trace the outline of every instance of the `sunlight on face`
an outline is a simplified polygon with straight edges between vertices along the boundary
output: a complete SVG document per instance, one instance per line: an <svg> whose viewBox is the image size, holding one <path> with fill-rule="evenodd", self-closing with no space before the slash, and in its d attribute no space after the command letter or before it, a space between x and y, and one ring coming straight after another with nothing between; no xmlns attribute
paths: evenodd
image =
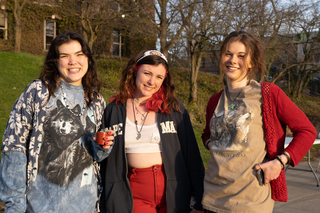
<svg viewBox="0 0 320 213"><path fill-rule="evenodd" d="M158 66L153 65L143 64L139 69L137 72L136 83L136 88L134 93L136 98L141 98L145 99L149 98L160 89L166 75L166 71L165 67L161 64L157 65Z"/></svg>
<svg viewBox="0 0 320 213"><path fill-rule="evenodd" d="M82 52L82 48L79 42L75 40L71 40L70 42L66 43L63 44L58 47L59 52L58 67L60 78L61 79L66 82L73 85L81 85L83 76L87 73L88 69L88 57Z"/></svg>
<svg viewBox="0 0 320 213"><path fill-rule="evenodd" d="M246 76L248 72L248 68L251 68L250 57L251 56L247 55L247 51L245 45L240 42L237 41L230 43L226 50L226 53L223 55L224 71L228 81L234 82L247 81L247 77Z"/></svg>

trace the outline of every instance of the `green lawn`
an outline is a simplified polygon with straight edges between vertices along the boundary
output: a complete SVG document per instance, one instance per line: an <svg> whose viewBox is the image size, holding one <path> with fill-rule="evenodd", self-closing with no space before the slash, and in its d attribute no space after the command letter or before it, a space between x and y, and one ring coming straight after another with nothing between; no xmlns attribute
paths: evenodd
<svg viewBox="0 0 320 213"><path fill-rule="evenodd" d="M0 132L1 140L3 135L10 112L15 101L20 95L29 83L33 80L39 77L44 58L41 57L33 56L29 54L21 53L19 54L3 52L0 52L0 115Z"/></svg>

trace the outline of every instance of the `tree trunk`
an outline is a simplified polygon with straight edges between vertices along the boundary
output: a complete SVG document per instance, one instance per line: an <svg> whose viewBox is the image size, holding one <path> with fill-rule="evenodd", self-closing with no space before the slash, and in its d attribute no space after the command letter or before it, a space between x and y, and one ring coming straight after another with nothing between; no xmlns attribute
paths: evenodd
<svg viewBox="0 0 320 213"><path fill-rule="evenodd" d="M88 40L88 35L85 29L84 28L83 26L83 30L82 33L83 31L82 35L83 33L83 37L87 42Z"/></svg>
<svg viewBox="0 0 320 213"><path fill-rule="evenodd" d="M291 93L291 73L289 69L288 74L287 86L289 94Z"/></svg>
<svg viewBox="0 0 320 213"><path fill-rule="evenodd" d="M15 51L16 53L20 53L21 47L21 34L22 30L21 23L21 9L20 5L15 5L19 3L20 2L15 1L14 13L15 27L14 26L15 34Z"/></svg>
<svg viewBox="0 0 320 213"><path fill-rule="evenodd" d="M94 41L95 40L94 37L94 32L92 31L91 30L88 42L88 44L91 50L92 50Z"/></svg>
<svg viewBox="0 0 320 213"><path fill-rule="evenodd" d="M22 32L21 25L21 18L19 17L20 18L15 18L15 51L16 53L20 53L21 49L21 30Z"/></svg>
<svg viewBox="0 0 320 213"><path fill-rule="evenodd" d="M168 0L164 0L160 6L161 8L160 26L159 38L160 42L160 51L166 56L164 57L168 57L167 40L168 21L167 14L167 8Z"/></svg>
<svg viewBox="0 0 320 213"><path fill-rule="evenodd" d="M202 54L202 52L198 53L191 53L191 69L190 86L189 103L197 104L197 78L200 66Z"/></svg>
<svg viewBox="0 0 320 213"><path fill-rule="evenodd" d="M89 41L88 44L91 50L92 50L93 46L93 41L94 43L92 36L91 36Z"/></svg>
<svg viewBox="0 0 320 213"><path fill-rule="evenodd" d="M301 80L297 89L296 98L300 98L301 96L301 95L303 88L303 80Z"/></svg>
<svg viewBox="0 0 320 213"><path fill-rule="evenodd" d="M15 24L14 30L15 32L15 52L18 53L20 52L21 48L22 27L21 16L22 10L24 6L27 2L29 0L22 0L21 2L18 0L14 0L14 5L13 12Z"/></svg>
<svg viewBox="0 0 320 213"><path fill-rule="evenodd" d="M191 65L190 82L190 88L189 99L189 103L196 103L197 101L197 92L196 94L197 88L197 82L193 80L195 80L195 76L196 62L195 53L191 53Z"/></svg>

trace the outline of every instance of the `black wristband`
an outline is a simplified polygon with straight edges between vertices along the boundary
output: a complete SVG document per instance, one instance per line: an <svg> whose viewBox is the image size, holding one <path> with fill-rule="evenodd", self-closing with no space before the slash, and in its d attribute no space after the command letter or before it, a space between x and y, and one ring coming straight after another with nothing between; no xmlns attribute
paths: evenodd
<svg viewBox="0 0 320 213"><path fill-rule="evenodd" d="M209 151L210 150L209 145L209 143L212 141L208 140L207 141L205 145L205 149L206 147Z"/></svg>
<svg viewBox="0 0 320 213"><path fill-rule="evenodd" d="M285 166L280 157L278 156L275 158L281 163L283 167L282 170L286 167Z"/></svg>
<svg viewBox="0 0 320 213"><path fill-rule="evenodd" d="M285 157L287 158L287 163L285 164L290 164L291 160L290 156L285 152L280 153L286 156Z"/></svg>

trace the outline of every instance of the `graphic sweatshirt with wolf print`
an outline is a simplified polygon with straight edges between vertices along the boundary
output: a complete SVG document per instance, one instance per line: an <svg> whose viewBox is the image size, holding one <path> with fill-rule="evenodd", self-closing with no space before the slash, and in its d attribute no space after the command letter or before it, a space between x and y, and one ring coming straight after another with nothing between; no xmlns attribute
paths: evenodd
<svg viewBox="0 0 320 213"><path fill-rule="evenodd" d="M98 97L90 108L85 108L84 91L83 86L75 86L60 80L63 89L59 88L46 104L48 92L40 80L34 80L25 90L15 103L11 112L2 142L2 153L0 177L0 200L6 203L5 212L74 212L91 213L97 211L97 204L101 191L99 171L96 161L100 161L109 155L111 149L105 150L94 142L92 138L100 126L102 114L106 104L102 96Z"/></svg>

